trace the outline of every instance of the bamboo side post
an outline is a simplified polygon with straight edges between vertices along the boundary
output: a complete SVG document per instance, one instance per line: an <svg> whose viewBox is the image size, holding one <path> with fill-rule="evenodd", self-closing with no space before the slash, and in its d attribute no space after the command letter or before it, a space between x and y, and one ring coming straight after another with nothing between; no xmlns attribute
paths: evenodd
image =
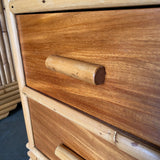
<svg viewBox="0 0 160 160"><path fill-rule="evenodd" d="M1 50L0 53L0 72L1 84L4 85L7 83L4 71L2 60L1 55Z"/></svg>
<svg viewBox="0 0 160 160"><path fill-rule="evenodd" d="M17 28L16 22L15 15L10 12L9 3L10 0L3 0L3 4L5 8L4 15L5 13L7 27L10 39L11 49L13 54L13 58L15 63L14 63L16 71L17 79L18 81L21 98L23 110L24 117L26 128L28 139L31 146L34 146L34 140L33 136L32 127L29 110L27 97L23 94L22 93L22 89L25 85L25 79L23 67L21 54L19 42Z"/></svg>
<svg viewBox="0 0 160 160"><path fill-rule="evenodd" d="M7 59L5 47L3 38L2 34L2 30L0 27L0 48L2 61L3 65L6 78L7 83L11 83L11 74L9 68L8 60Z"/></svg>
<svg viewBox="0 0 160 160"><path fill-rule="evenodd" d="M120 133L105 125L100 122L89 117L71 108L66 105L54 100L27 87L24 87L22 92L30 98L45 106L51 110L71 121L79 125L93 133L98 136L111 143L121 150L135 158L141 160L160 160L160 152L134 139L133 140L120 134ZM139 144L137 145L132 145L134 144Z"/></svg>

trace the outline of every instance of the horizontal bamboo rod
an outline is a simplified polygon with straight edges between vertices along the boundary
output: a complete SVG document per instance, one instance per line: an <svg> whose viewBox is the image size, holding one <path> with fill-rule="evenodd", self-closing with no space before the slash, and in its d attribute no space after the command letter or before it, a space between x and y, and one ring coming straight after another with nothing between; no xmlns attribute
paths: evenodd
<svg viewBox="0 0 160 160"><path fill-rule="evenodd" d="M0 115L3 114L10 112L10 111L15 109L17 106L18 105L12 105L14 106L10 106L2 110L0 110Z"/></svg>
<svg viewBox="0 0 160 160"><path fill-rule="evenodd" d="M102 66L97 64L93 64L76 60L69 58L64 57L55 55L49 55L45 62L45 66L49 69L53 71L55 71L66 75L80 80L88 83L96 85L103 84L105 80L105 73L106 75L105 68Z"/></svg>
<svg viewBox="0 0 160 160"><path fill-rule="evenodd" d="M159 5L160 3L160 1L158 0L117 0L76 0L35 0L24 0L26 1L18 0L14 0L10 1L10 9L13 13L18 14L16 13L21 13L40 12L44 12L62 10L78 9L97 8L101 8L120 7L134 6L153 5Z"/></svg>
<svg viewBox="0 0 160 160"><path fill-rule="evenodd" d="M7 87L1 86L0 89L0 95L3 95L7 93L18 89L18 85L12 85L14 86L10 86L6 88Z"/></svg>
<svg viewBox="0 0 160 160"><path fill-rule="evenodd" d="M159 160L160 158L160 153L153 148L151 148L140 142L137 142L137 140L133 140L118 133L116 131L105 125L96 120L92 119L89 117L69 107L68 106L43 95L27 87L23 87L23 93L27 95L30 98L36 101L62 116L71 121L79 125L95 134L100 137L116 146L121 150L125 152L133 157L138 159L141 160ZM137 145L132 145L134 144L139 144ZM117 138L118 136L118 140L117 142Z"/></svg>
<svg viewBox="0 0 160 160"><path fill-rule="evenodd" d="M0 105L3 105L12 101L17 100L15 99L20 98L20 94L16 94L18 95L14 95L10 97L8 97L2 100L0 100Z"/></svg>
<svg viewBox="0 0 160 160"><path fill-rule="evenodd" d="M19 94L19 89L15 90L14 90L4 94L0 95L0 100L2 100L9 97Z"/></svg>
<svg viewBox="0 0 160 160"><path fill-rule="evenodd" d="M0 116L0 120L5 118L9 115L9 111L8 113L1 114Z"/></svg>
<svg viewBox="0 0 160 160"><path fill-rule="evenodd" d="M34 147L30 147L29 143L27 143L26 145L26 149L27 148L36 156L38 160L50 160L38 150Z"/></svg>
<svg viewBox="0 0 160 160"><path fill-rule="evenodd" d="M8 107L16 104L20 102L21 99L19 98L16 99L8 103L1 105L0 106L0 110L2 110Z"/></svg>
<svg viewBox="0 0 160 160"><path fill-rule="evenodd" d="M68 148L67 147L63 145L60 145L56 147L55 151L55 155L61 160L85 160L83 159Z"/></svg>

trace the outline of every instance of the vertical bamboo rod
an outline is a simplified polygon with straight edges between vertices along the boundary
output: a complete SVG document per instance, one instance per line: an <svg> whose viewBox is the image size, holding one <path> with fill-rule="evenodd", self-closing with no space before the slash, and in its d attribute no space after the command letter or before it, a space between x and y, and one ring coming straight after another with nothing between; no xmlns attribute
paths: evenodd
<svg viewBox="0 0 160 160"><path fill-rule="evenodd" d="M11 78L12 82L16 81L15 70L14 69L13 60L11 52L10 43L9 42L8 33L7 32L3 32L4 43L5 45L6 51L6 55L8 60L10 72L11 74Z"/></svg>
<svg viewBox="0 0 160 160"><path fill-rule="evenodd" d="M5 48L6 48L6 52L8 61L11 74L11 77L13 83L16 79L14 67L12 57L10 46L8 35L6 24L4 15L3 8L2 0L0 0L0 19L2 31L3 36L4 40Z"/></svg>
<svg viewBox="0 0 160 160"><path fill-rule="evenodd" d="M7 58L6 53L4 42L2 34L2 30L0 27L0 48L2 61L3 65L6 78L7 83L11 83L11 78L10 73L9 66Z"/></svg>
<svg viewBox="0 0 160 160"><path fill-rule="evenodd" d="M19 86L22 103L24 117L25 121L26 129L28 137L29 143L33 148L34 145L34 140L33 136L32 127L30 116L30 114L29 110L27 97L23 94L22 93L22 89L25 85L25 79L23 67L21 54L19 42L17 28L16 22L15 15L10 12L9 3L10 0L3 0L3 4L5 8L4 15L5 13L7 27L10 39L11 49L13 54L13 58L15 63L14 63L16 71L17 78Z"/></svg>
<svg viewBox="0 0 160 160"><path fill-rule="evenodd" d="M1 81L2 85L5 85L7 83L4 71L2 60L1 55L1 50L0 52L0 73Z"/></svg>
<svg viewBox="0 0 160 160"><path fill-rule="evenodd" d="M2 0L0 0L0 17L1 27L3 32L6 31L7 31L6 26L5 20L4 17L3 9Z"/></svg>

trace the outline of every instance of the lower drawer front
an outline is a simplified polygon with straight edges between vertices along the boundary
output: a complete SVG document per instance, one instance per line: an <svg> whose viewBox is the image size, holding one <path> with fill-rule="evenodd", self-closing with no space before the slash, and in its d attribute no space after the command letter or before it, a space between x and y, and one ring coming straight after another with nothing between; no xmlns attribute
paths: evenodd
<svg viewBox="0 0 160 160"><path fill-rule="evenodd" d="M58 160L58 159L55 155L55 150L59 145L63 144L70 148L73 151L85 159L90 160L133 160L135 159L131 157L125 153L119 150L114 146L113 145L106 142L85 129L74 123L57 114L51 110L30 99L29 100L29 104L32 123L34 137L36 148L38 149L50 159L53 160Z"/></svg>

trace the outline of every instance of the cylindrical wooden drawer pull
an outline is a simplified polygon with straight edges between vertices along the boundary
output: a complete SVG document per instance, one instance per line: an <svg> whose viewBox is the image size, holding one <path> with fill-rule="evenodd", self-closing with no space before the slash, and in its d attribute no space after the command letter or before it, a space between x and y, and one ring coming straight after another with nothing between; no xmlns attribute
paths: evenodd
<svg viewBox="0 0 160 160"><path fill-rule="evenodd" d="M59 72L64 74L75 78L89 83L92 84L96 85L103 84L105 79L105 73L106 75L105 69L103 66L95 64L88 63L72 59L64 57L54 55L50 55L46 60L45 63L46 67L51 70Z"/></svg>
<svg viewBox="0 0 160 160"><path fill-rule="evenodd" d="M78 155L62 144L63 145L60 145L56 148L55 153L56 156L61 160L85 160Z"/></svg>

